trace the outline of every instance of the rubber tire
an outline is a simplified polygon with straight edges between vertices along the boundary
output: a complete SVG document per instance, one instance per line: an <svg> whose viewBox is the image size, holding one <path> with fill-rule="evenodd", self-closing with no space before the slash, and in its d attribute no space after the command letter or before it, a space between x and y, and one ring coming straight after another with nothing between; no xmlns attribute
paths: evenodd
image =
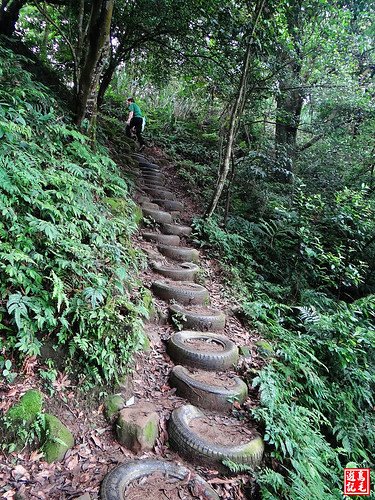
<svg viewBox="0 0 375 500"><path fill-rule="evenodd" d="M171 191L165 190L162 188L151 188L145 187L144 190L145 191L153 197L156 198L164 199L168 199L172 200L175 199L175 195Z"/></svg>
<svg viewBox="0 0 375 500"><path fill-rule="evenodd" d="M226 315L222 312L217 310L207 309L207 313L190 311L176 304L169 307L171 317L178 315L182 318L178 320L182 323L184 329L190 330L207 331L215 332L224 330L226 321Z"/></svg>
<svg viewBox="0 0 375 500"><path fill-rule="evenodd" d="M141 177L144 182L160 182L160 184L164 184L165 182L165 177L161 175L160 176L155 174L153 175L142 175L142 177Z"/></svg>
<svg viewBox="0 0 375 500"><path fill-rule="evenodd" d="M152 200L155 201L153 202L160 204L163 208L167 210L177 211L181 212L184 208L184 206L182 202L174 200L166 200L158 198Z"/></svg>
<svg viewBox="0 0 375 500"><path fill-rule="evenodd" d="M149 189L157 190L166 188L165 187L164 184L158 181L153 181L145 180L143 183L143 187Z"/></svg>
<svg viewBox="0 0 375 500"><path fill-rule="evenodd" d="M141 167L141 174L147 173L151 173L160 174L162 173L160 169L159 168L145 167Z"/></svg>
<svg viewBox="0 0 375 500"><path fill-rule="evenodd" d="M150 210L160 210L160 206L158 204L149 202L143 202L141 205L142 210L144 208Z"/></svg>
<svg viewBox="0 0 375 500"><path fill-rule="evenodd" d="M160 169L160 166L154 163L150 162L146 162L147 164L146 166L148 167Z"/></svg>
<svg viewBox="0 0 375 500"><path fill-rule="evenodd" d="M156 296L166 301L173 300L185 305L190 304L202 305L204 303L208 302L209 298L208 290L202 286L191 282L183 282L168 280L164 281L156 281L152 283L152 289Z"/></svg>
<svg viewBox="0 0 375 500"><path fill-rule="evenodd" d="M143 172L142 175L143 179L156 180L165 181L166 179L165 175L160 172L151 173L147 172Z"/></svg>
<svg viewBox="0 0 375 500"><path fill-rule="evenodd" d="M165 188L164 184L158 181L153 181L145 180L143 184L144 187L148 189L157 190L163 189Z"/></svg>
<svg viewBox="0 0 375 500"><path fill-rule="evenodd" d="M181 236L188 236L192 233L192 229L190 226L186 226L175 224L162 224L161 229L164 234L175 234Z"/></svg>
<svg viewBox="0 0 375 500"><path fill-rule="evenodd" d="M233 407L233 401L244 402L248 396L248 389L246 384L240 377L234 376L235 386L228 388L207 383L198 380L192 376L188 369L177 364L172 370L169 381L171 386L177 388L177 395L188 400L192 404L205 409L224 412L230 412Z"/></svg>
<svg viewBox="0 0 375 500"><path fill-rule="evenodd" d="M255 437L245 444L234 446L226 446L220 445L207 441L200 437L189 428L189 423L192 419L205 416L199 409L192 405L185 405L176 409L172 412L168 427L169 441L174 449L180 454L186 457L194 463L198 462L207 467L214 467L220 471L228 472L228 470L222 463L223 460L228 459L238 464L245 464L254 467L259 466L262 460L264 449L264 443L260 436Z"/></svg>
<svg viewBox="0 0 375 500"><path fill-rule="evenodd" d="M162 172L159 168L147 167L141 167L141 172L139 172L143 175L144 174L162 174Z"/></svg>
<svg viewBox="0 0 375 500"><path fill-rule="evenodd" d="M179 262L192 262L196 263L199 262L199 251L195 249L188 247L182 247L163 245L158 245L157 247L160 252L167 257L168 257Z"/></svg>
<svg viewBox="0 0 375 500"><path fill-rule="evenodd" d="M237 365L239 357L239 351L237 346L227 337L219 333L207 332L200 332L189 330L183 330L174 334L169 340L167 346L167 351L175 364L179 364L208 371L224 371ZM209 346L204 350L197 349L191 346L186 342L190 339L207 339L215 341L223 346L223 350L219 351L209 350Z"/></svg>
<svg viewBox="0 0 375 500"><path fill-rule="evenodd" d="M150 197L146 196L142 196L142 195L137 198L139 203L142 204L142 203L151 202L151 201Z"/></svg>
<svg viewBox="0 0 375 500"><path fill-rule="evenodd" d="M145 162L147 161L144 155L143 155L139 153L131 153L132 158L133 157L140 162Z"/></svg>
<svg viewBox="0 0 375 500"><path fill-rule="evenodd" d="M150 459L142 459L140 460L131 460L120 465L111 470L105 477L102 482L100 490L100 498L103 500L121 500L126 497L124 495L126 488L131 482L152 474L156 472L160 472L168 476L182 480L191 476L188 484L192 486L196 483L202 495L202 500L219 500L219 497L212 487L198 475L186 468L177 464L160 460Z"/></svg>
<svg viewBox="0 0 375 500"><path fill-rule="evenodd" d="M142 175L160 175L165 176L165 175L160 169L160 167L156 168L158 169L151 170L147 170L147 168L146 166L146 170L143 170L144 167L140 167L142 168Z"/></svg>
<svg viewBox="0 0 375 500"><path fill-rule="evenodd" d="M160 167L158 165L147 162L140 161L139 164L140 169L146 171L160 171Z"/></svg>
<svg viewBox="0 0 375 500"><path fill-rule="evenodd" d="M163 185L165 184L165 179L164 177L148 176L142 176L142 180L146 183L155 183Z"/></svg>
<svg viewBox="0 0 375 500"><path fill-rule="evenodd" d="M153 241L167 245L172 245L176 246L180 244L180 240L179 236L175 235L167 235L160 233L147 232L143 232L142 237L147 241Z"/></svg>
<svg viewBox="0 0 375 500"><path fill-rule="evenodd" d="M174 265L165 265L161 263L153 263L153 270L165 277L171 279L175 281L187 281L194 282L196 274L199 270L199 268L196 264L188 262L179 264L177 263ZM163 235L166 236L174 236L172 235Z"/></svg>
<svg viewBox="0 0 375 500"><path fill-rule="evenodd" d="M172 217L170 213L158 210L151 210L144 208L142 208L143 215L152 219L156 222L159 223L168 223L172 221Z"/></svg>

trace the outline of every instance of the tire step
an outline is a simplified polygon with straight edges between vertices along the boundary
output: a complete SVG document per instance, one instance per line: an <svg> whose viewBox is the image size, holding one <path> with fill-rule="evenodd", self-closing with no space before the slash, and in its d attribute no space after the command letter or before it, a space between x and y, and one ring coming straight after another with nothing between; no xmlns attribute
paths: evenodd
<svg viewBox="0 0 375 500"><path fill-rule="evenodd" d="M156 473L165 477L169 482L172 477L173 481L179 480L188 485L191 490L199 492L199 497L205 500L219 500L219 497L215 491L202 477L183 466L163 460L150 459L145 458L141 460L129 460L122 464L114 468L105 476L100 489L100 498L103 500L116 500L124 498L124 492L128 486L137 481L141 481L147 485L148 479L146 478Z"/></svg>
<svg viewBox="0 0 375 500"><path fill-rule="evenodd" d="M155 295L166 301L172 300L185 305L194 304L201 305L207 303L209 300L209 293L207 289L200 285L191 282L181 281L166 280L164 281L157 281L153 282L151 287Z"/></svg>
<svg viewBox="0 0 375 500"><path fill-rule="evenodd" d="M201 408L215 411L230 412L233 408L234 400L241 404L245 401L248 396L248 389L246 384L239 376L225 377L221 385L207 382L210 377L215 378L218 374L214 372L205 372L189 369L183 366L177 365L172 370L169 381L171 386L177 388L177 395L186 399L192 404Z"/></svg>
<svg viewBox="0 0 375 500"><path fill-rule="evenodd" d="M160 233L147 232L143 232L142 237L147 241L153 241L161 243L167 245L171 245L178 246L180 242L180 237L176 235L167 235Z"/></svg>
<svg viewBox="0 0 375 500"><path fill-rule="evenodd" d="M147 188L148 189L157 190L164 189L165 187L163 183L152 181L144 181L143 185L143 189Z"/></svg>
<svg viewBox="0 0 375 500"><path fill-rule="evenodd" d="M145 186L144 191L151 195L152 197L157 198L173 200L175 199L175 196L173 192L160 188L152 188L146 187Z"/></svg>
<svg viewBox="0 0 375 500"><path fill-rule="evenodd" d="M151 202L151 201L150 197L141 195L142 196L137 197L138 202L141 204L147 202Z"/></svg>
<svg viewBox="0 0 375 500"><path fill-rule="evenodd" d="M148 172L144 172L142 173L142 177L143 179L160 180L166 180L166 178L164 174L160 172L156 172L152 173Z"/></svg>
<svg viewBox="0 0 375 500"><path fill-rule="evenodd" d="M224 371L232 368L237 365L239 357L239 351L237 346L227 337L219 333L207 332L200 332L189 330L183 330L174 334L169 340L167 346L167 352L175 363L208 371Z"/></svg>
<svg viewBox="0 0 375 500"><path fill-rule="evenodd" d="M226 316L222 311L206 308L200 308L196 307L188 308L183 307L177 304L174 304L169 307L172 322L174 318L178 318L178 322L184 327L182 328L188 330L209 331L213 332L216 331L224 331L226 320Z"/></svg>
<svg viewBox="0 0 375 500"><path fill-rule="evenodd" d="M140 169L146 171L146 170L151 171L160 171L160 167L157 165L152 163L141 161L140 160L139 165Z"/></svg>
<svg viewBox="0 0 375 500"><path fill-rule="evenodd" d="M161 229L163 233L168 234L175 234L181 236L188 236L192 233L192 229L190 226L186 226L177 224L162 224Z"/></svg>
<svg viewBox="0 0 375 500"><path fill-rule="evenodd" d="M200 255L198 250L188 247L182 247L163 245L158 245L157 247L160 252L167 257L180 262L192 262L196 263L199 262L199 257Z"/></svg>
<svg viewBox="0 0 375 500"><path fill-rule="evenodd" d="M217 439L213 440L202 436L192 429L192 424L193 420L202 418L206 415L193 405L184 405L174 410L171 415L168 428L169 439L172 446L178 453L194 463L199 463L207 467L213 467L218 470L228 473L228 469L222 464L223 460L230 460L237 464L246 464L253 468L259 466L262 460L264 451L264 443L261 437L254 430L254 436L249 438L247 442L240 444L220 445L220 437L223 433L222 425L217 427ZM215 433L215 422L211 424Z"/></svg>
<svg viewBox="0 0 375 500"><path fill-rule="evenodd" d="M149 202L143 202L141 203L141 207L142 209L155 210L160 210L160 206L158 204Z"/></svg>
<svg viewBox="0 0 375 500"><path fill-rule="evenodd" d="M179 211L183 211L184 205L180 201L172 200L168 200L157 198L153 199L153 201L167 210Z"/></svg>
<svg viewBox="0 0 375 500"><path fill-rule="evenodd" d="M152 219L154 222L161 223L169 223L172 221L172 217L170 213L158 210L152 210L144 208L142 208L143 215L148 217Z"/></svg>
<svg viewBox="0 0 375 500"><path fill-rule="evenodd" d="M157 272L163 276L172 280L179 281L187 281L194 282L196 274L199 270L199 268L195 263L185 262L180 264L169 265L160 263L153 264L153 270Z"/></svg>

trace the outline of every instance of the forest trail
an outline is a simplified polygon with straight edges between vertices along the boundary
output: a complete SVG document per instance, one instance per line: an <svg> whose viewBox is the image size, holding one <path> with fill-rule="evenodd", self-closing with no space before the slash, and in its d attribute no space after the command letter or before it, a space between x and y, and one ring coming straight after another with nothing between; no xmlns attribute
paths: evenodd
<svg viewBox="0 0 375 500"><path fill-rule="evenodd" d="M257 352L255 345L260 338L258 333L244 327L236 314L239 308L228 288L224 286L225 276L218 261L207 256L204 250L199 248L199 263L186 265L162 254L157 248L156 242L148 241L151 232L162 236L161 227L146 216L138 233L133 238L133 247L144 252L148 257L148 266L141 272L140 279L146 288L153 289L153 282L168 281L161 273L166 266L167 272L194 273L196 281L208 292L210 305L192 306L175 303L171 304L156 295L153 297L154 313L144 328L151 343L147 352L140 352L135 356L132 374L115 390L129 407L151 403L159 418L159 429L156 444L152 450L135 453L116 440L115 422L109 424L104 417L105 405L97 403L99 392L107 389L99 387L93 392L80 393L67 375L60 373L49 394L38 378L31 359L25 367L25 376L13 385L3 410L27 390L37 388L43 392L47 411L57 416L73 433L76 443L66 454L63 461L49 464L42 459L41 453L24 449L15 454L16 466L8 460L0 469L0 480L6 487L6 498L23 498L43 500L66 499L100 499L100 486L104 477L118 465L131 460L161 459L171 463L182 463L191 471L196 472L214 487L221 499L243 499L245 485L249 485L249 474L221 474L215 465L207 467L199 465L199 457L188 461L168 446L168 422L174 410L189 403L169 384L173 362L166 350L167 342L176 331L170 319L171 310L178 314L182 308L193 312L190 319L199 323L189 325L189 329L209 329L207 322L204 326L198 313L209 310L208 324L239 347L246 346L246 356L241 355L236 368L229 366L227 370L205 372L198 369L201 385L214 384L214 392L219 390L221 408L217 415L215 425L235 423L234 419L229 417L227 395L217 387L225 384L228 391L243 390L238 377L251 378L264 362ZM174 217L173 226L189 228L193 217L202 210L189 194L188 185L176 176L175 166L166 161L160 150L154 150L154 157L148 160L160 164L163 188L173 193L173 200L161 200L162 205L175 200L184 205L181 212L162 210L166 218ZM150 176L139 171L135 200L143 209L145 217L149 205L158 199L144 190L150 188ZM249 388L249 396L241 405L234 403L234 413L245 421L249 418L249 410L257 405L257 391ZM193 237L166 235L170 242L195 256L198 250L193 247ZM182 367L175 371L174 380L187 375ZM234 435L229 434L231 440L238 434L243 441L243 433L237 428ZM214 342L214 359L222 347ZM252 440L252 433L249 429L244 440ZM212 436L206 422L201 427ZM182 323L181 313L177 318L177 324ZM173 229L163 228L169 234ZM190 395L198 390L196 385ZM251 430L251 422L245 426ZM228 433L220 431L221 436Z"/></svg>
<svg viewBox="0 0 375 500"><path fill-rule="evenodd" d="M224 288L218 262L207 257L191 245L191 219L197 209L179 180L175 176L174 167L161 159L161 169L157 159L137 155L140 171L136 200L141 207L146 220L136 243L148 256L148 266L142 277L143 283L152 290L155 311L145 329L150 342L150 351L139 358L134 374L132 391L126 386L125 396L132 394L135 398L134 409L141 414L144 405L150 413L149 403L160 417L157 443L153 453L148 452L145 456L176 461L201 474L208 482L216 485L220 498L236 499L245 498L242 487L249 479L244 475L233 476L222 464L226 452L233 462L259 466L263 452L263 443L247 418L248 409L256 405L255 393L248 396L246 385L238 375L259 368L261 361L257 357L255 342L260 339L257 334L246 329L235 315L236 305L228 290ZM107 477L104 488L109 490L111 481L116 485L115 473ZM256 448L249 453L244 449L250 441ZM200 416L190 403L203 410L206 417ZM167 439L177 455L167 447ZM238 356L238 347L246 356ZM192 446L187 444L189 439L195 441ZM218 469L225 474L219 479Z"/></svg>

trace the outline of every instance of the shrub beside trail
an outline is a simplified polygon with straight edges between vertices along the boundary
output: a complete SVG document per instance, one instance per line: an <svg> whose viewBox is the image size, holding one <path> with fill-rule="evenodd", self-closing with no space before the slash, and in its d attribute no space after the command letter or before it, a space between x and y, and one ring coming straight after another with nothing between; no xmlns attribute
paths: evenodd
<svg viewBox="0 0 375 500"><path fill-rule="evenodd" d="M147 316L147 296L135 277L142 262L140 256L130 243L130 237L136 229L139 215L129 195L128 186L119 169L100 145L93 152L88 138L76 130L47 88L32 80L31 75L22 69L22 59L0 45L0 212L0 291L1 295L0 322L1 327L0 348L2 364L30 356L54 357L53 352L58 349L65 359L65 367L74 364L84 378L109 381L124 370L133 351L142 344L142 317Z"/></svg>

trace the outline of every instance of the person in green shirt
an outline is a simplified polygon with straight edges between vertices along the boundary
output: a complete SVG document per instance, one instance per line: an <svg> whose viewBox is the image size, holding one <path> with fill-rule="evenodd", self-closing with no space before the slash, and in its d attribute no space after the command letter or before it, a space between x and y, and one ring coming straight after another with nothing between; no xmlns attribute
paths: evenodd
<svg viewBox="0 0 375 500"><path fill-rule="evenodd" d="M129 112L126 128L126 133L127 137L131 137L131 131L133 127L134 127L138 141L140 145L140 150L143 150L145 146L145 143L142 137L142 133L143 117L140 107L137 105L132 97L127 98L127 108Z"/></svg>

